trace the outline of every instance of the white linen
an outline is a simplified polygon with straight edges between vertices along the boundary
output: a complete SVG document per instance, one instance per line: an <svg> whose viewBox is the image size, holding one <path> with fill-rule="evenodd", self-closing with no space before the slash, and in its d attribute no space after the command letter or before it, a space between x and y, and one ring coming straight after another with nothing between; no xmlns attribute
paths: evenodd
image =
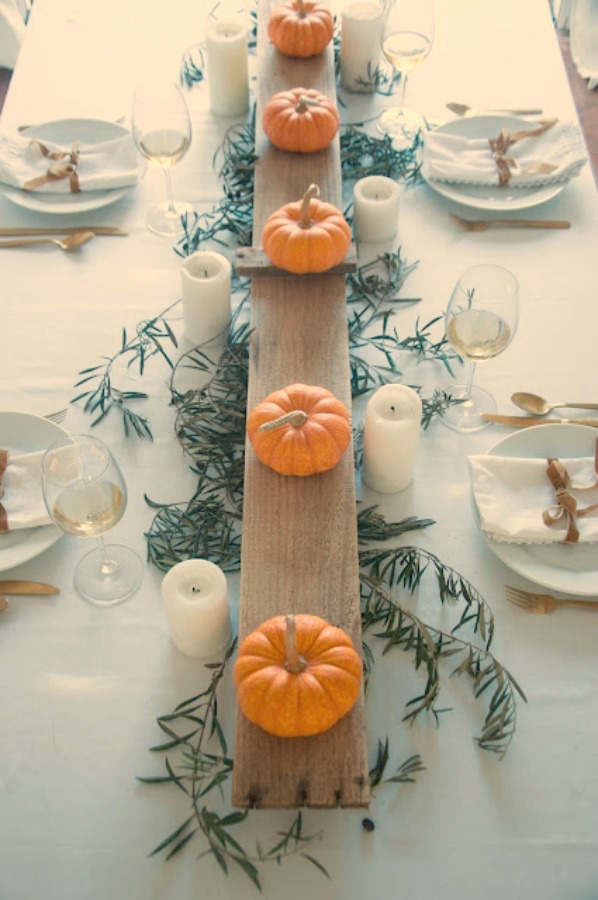
<svg viewBox="0 0 598 900"><path fill-rule="evenodd" d="M16 0L0 0L0 68L13 69L15 65L25 33L25 23L23 15Z"/></svg>
<svg viewBox="0 0 598 900"><path fill-rule="evenodd" d="M497 623L491 651L514 675L529 699L518 703L514 742L502 760L476 744L493 686L475 701L468 675L450 677L456 658L441 663L440 714L401 722L406 703L425 689L426 669L414 671L413 656L394 648L375 662L366 703L369 762L374 766L380 738L389 737L388 778L411 754L420 753L425 768L412 784L379 784L369 809L302 810L303 834L322 834L313 844L298 845L327 867L330 881L299 855L261 867L262 895L234 863L226 876L196 838L170 860L148 854L190 815L188 798L174 786L140 784L135 776L165 775L164 755L147 749L168 740L155 720L208 686L213 672L176 651L168 632L160 592L163 573L148 562L143 589L127 602L104 610L81 601L72 585L73 570L90 542L64 535L51 549L0 576L41 580L60 587L58 598L12 600L0 619L0 897L12 900L230 900L305 900L392 900L399 895L419 900L590 900L598 884L598 675L596 663L597 616L579 609L532 617L503 600L504 583L534 587L490 553L471 514L468 455L484 453L510 430L494 425L476 434L458 434L435 420L420 435L413 484L399 496L376 495L364 486L360 509L375 504L390 522L412 515L434 519L435 525L386 542L419 545L470 579L493 608ZM176 413L166 387L172 374L159 355L147 358L142 379L128 359L112 370L113 385L150 394L134 405L153 424L154 442L126 437L116 409L94 428L81 403L70 404L78 371L118 352L124 327L134 339L136 323L157 315L180 296L181 257L144 225L148 207L164 198L164 174L149 167L138 187L92 220L127 229L127 238L97 238L80 254L18 249L1 251L0 409L42 414L69 405L65 431L95 433L110 445L128 482L128 510L107 539L132 546L144 557L154 512L144 498L165 504L188 500L198 481L175 436ZM591 399L598 382L596 343L596 286L598 282L598 196L589 165L556 198L537 210L539 217L571 219L570 230L495 229L479 235L452 227L447 202L421 183L402 191L398 236L405 261L417 263L401 293L421 301L396 307L388 324L404 338L443 310L459 273L476 261L496 261L517 273L523 298L518 333L507 350L477 370L476 381L492 390L500 411L509 412L511 392L527 388L550 398ZM155 74L172 77L189 42L202 39L198 0L173 0L167 7L142 0L36 0L2 117L5 127L91 114L101 107L128 110L133 85ZM408 103L439 122L448 99L496 107L532 102L564 121L575 114L546 0L474 0L437 0L434 50L409 78ZM191 150L172 170L174 193L206 212L223 196L212 162L227 125L210 114L205 83L186 92L195 128ZM256 838L266 850L279 841L298 811L255 810L230 832L254 857ZM431 623L453 625L452 604L440 605L432 562L412 601L417 615ZM0 226L77 225L90 215L43 216L0 198ZM394 358L407 384L425 384L424 395L451 382L441 363L411 361L402 353ZM219 719L234 755L235 692L228 670L219 697ZM377 96L347 101L354 120L396 100ZM229 781L204 799L219 815L231 812ZM168 317L183 351L187 350L180 303ZM227 573L234 630L237 622L239 574ZM538 548L547 555L566 550L594 552L592 545L578 548ZM364 397L353 404L356 425L366 409ZM382 643L370 632L366 641L378 654ZM366 814L376 825L371 834L360 825ZM430 329L433 341L442 336L442 322ZM279 353L295 353L291 342L280 344ZM348 183L343 208L352 200ZM163 342L173 361L178 352Z"/></svg>
<svg viewBox="0 0 598 900"><path fill-rule="evenodd" d="M507 149L505 156L514 161L515 165L511 170L510 187L525 187L564 182L577 175L587 160L583 136L578 125L572 122L557 122L554 126L538 136L527 137L515 143ZM423 170L428 178L454 183L492 185L499 183L499 172L487 138L468 138L463 136L432 131L423 134L424 152ZM553 172L532 171L533 167L546 164L555 167ZM528 128L520 130L533 131L537 126L531 123ZM494 137L498 138L501 126L497 124L497 133Z"/></svg>
<svg viewBox="0 0 598 900"><path fill-rule="evenodd" d="M8 530L12 531L49 524L51 520L44 502L41 479L41 463L45 451L16 455L8 454L8 461L4 473L0 473L0 503L5 509Z"/></svg>
<svg viewBox="0 0 598 900"><path fill-rule="evenodd" d="M563 517L550 527L543 522L543 512L555 504L555 490L547 475L547 459L517 458L489 455L474 455L469 457L473 492L480 515L482 529L491 538L497 541L521 544L549 544L563 541L567 531L567 519ZM593 487L596 483L595 458L574 458L562 460L571 479L570 493L577 500L579 509L598 502L598 487ZM578 543L594 543L598 541L598 515L577 519L580 535ZM578 486L591 489L579 490Z"/></svg>
<svg viewBox="0 0 598 900"><path fill-rule="evenodd" d="M76 168L80 190L85 192L131 186L138 182L139 174L139 158L131 136L127 135L94 144L81 142L78 151L78 161ZM58 145L49 141L42 141L43 145L50 153L67 154L63 160L45 157L37 141L23 135L0 133L0 182L23 189L31 181L42 177L56 166L67 163L72 147ZM34 189L38 191L64 193L70 191L69 177L47 183Z"/></svg>

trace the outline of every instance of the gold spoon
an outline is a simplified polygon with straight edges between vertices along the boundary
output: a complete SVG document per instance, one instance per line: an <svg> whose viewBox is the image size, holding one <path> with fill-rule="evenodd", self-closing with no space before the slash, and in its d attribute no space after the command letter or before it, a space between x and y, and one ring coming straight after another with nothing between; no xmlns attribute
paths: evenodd
<svg viewBox="0 0 598 900"><path fill-rule="evenodd" d="M554 409L559 408L568 408L589 409L598 410L598 404L594 403L580 403L558 402L550 403L546 401L541 397L532 393L522 392L516 392L511 397L512 402L517 406L527 412L537 416L542 416L546 415Z"/></svg>
<svg viewBox="0 0 598 900"><path fill-rule="evenodd" d="M0 597L0 613L4 611L7 608L8 604L8 599L5 597Z"/></svg>
<svg viewBox="0 0 598 900"><path fill-rule="evenodd" d="M477 110L468 105L451 102L446 104L447 108L452 112L459 116L472 115L484 113L490 113L520 116L529 115L540 115L544 111L541 109L491 109Z"/></svg>
<svg viewBox="0 0 598 900"><path fill-rule="evenodd" d="M0 248L5 247L17 247L46 244L54 244L64 251L69 252L77 250L84 244L88 242L94 238L94 232L90 231L84 231L82 232L76 232L62 239L54 238L21 239L0 241Z"/></svg>

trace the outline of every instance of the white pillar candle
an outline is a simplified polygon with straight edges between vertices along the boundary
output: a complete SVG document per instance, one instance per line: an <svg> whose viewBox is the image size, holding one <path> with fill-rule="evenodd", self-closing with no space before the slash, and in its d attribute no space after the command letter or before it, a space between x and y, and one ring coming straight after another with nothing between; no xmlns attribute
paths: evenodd
<svg viewBox="0 0 598 900"><path fill-rule="evenodd" d="M409 387L398 384L388 384L377 390L369 400L366 409L363 442L363 480L367 486L378 492L387 494L398 493L412 482L421 422L422 404L418 394Z"/></svg>
<svg viewBox="0 0 598 900"><path fill-rule="evenodd" d="M181 284L185 335L193 344L198 345L209 342L225 331L231 319L231 264L223 255L208 251L197 251L189 256L184 262L181 268Z"/></svg>
<svg viewBox="0 0 598 900"><path fill-rule="evenodd" d="M396 235L399 205L400 189L398 184L390 178L383 176L372 175L359 180L354 187L354 193L353 228L356 241L366 243L381 243L392 239Z"/></svg>
<svg viewBox="0 0 598 900"><path fill-rule="evenodd" d="M162 582L162 597L168 626L173 643L184 654L192 658L201 659L215 656L223 652L230 641L232 635L229 609L226 577L219 567L207 560L192 559L177 564L166 574Z"/></svg>
<svg viewBox="0 0 598 900"><path fill-rule="evenodd" d="M249 108L249 90L247 36L245 25L241 20L218 20L208 19L206 30L207 74L211 109L216 115L234 117L246 113Z"/></svg>
<svg viewBox="0 0 598 900"><path fill-rule="evenodd" d="M360 93L371 93L374 89L373 79L375 71L379 67L381 55L381 41L383 12L381 4L370 2L353 2L345 5L341 15L341 40L340 61L341 85L346 91Z"/></svg>

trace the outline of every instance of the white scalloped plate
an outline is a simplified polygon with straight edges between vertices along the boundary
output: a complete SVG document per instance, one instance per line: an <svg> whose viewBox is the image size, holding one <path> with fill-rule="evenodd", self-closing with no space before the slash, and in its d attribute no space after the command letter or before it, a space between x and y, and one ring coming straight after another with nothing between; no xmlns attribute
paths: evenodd
<svg viewBox="0 0 598 900"><path fill-rule="evenodd" d="M67 433L62 427L44 418L17 412L0 412L0 447L8 450L15 454L44 450ZM37 556L54 544L63 534L54 524L32 528L21 529L11 532L0 534L0 571L12 568Z"/></svg>
<svg viewBox="0 0 598 900"><path fill-rule="evenodd" d="M428 185L440 195L468 207L498 212L526 209L542 204L554 198L565 188L568 182L525 188L468 185L443 182L427 178L423 165L422 176ZM503 127L512 131L530 127L530 119L501 115L479 115L452 120L437 127L434 131L472 138L486 138L497 137ZM425 163L425 148L422 153Z"/></svg>
<svg viewBox="0 0 598 900"><path fill-rule="evenodd" d="M472 504L475 522L484 540L492 552L512 570L538 584L566 594L598 597L598 546L594 544L580 544L576 545L557 543L542 545L510 544L489 539L481 530L479 513L472 493ZM587 426L554 424L526 428L505 437L487 451L489 455L541 458L551 456L566 458L594 455L598 430Z"/></svg>
<svg viewBox="0 0 598 900"><path fill-rule="evenodd" d="M75 193L28 192L4 186L3 191L5 197L14 204L35 212L54 214L71 214L87 212L104 207L116 202L125 196L133 189L133 185L128 187ZM69 145L79 140L83 143L96 143L119 137L129 133L128 129L114 122L91 119L63 119L25 128L23 134L42 140Z"/></svg>

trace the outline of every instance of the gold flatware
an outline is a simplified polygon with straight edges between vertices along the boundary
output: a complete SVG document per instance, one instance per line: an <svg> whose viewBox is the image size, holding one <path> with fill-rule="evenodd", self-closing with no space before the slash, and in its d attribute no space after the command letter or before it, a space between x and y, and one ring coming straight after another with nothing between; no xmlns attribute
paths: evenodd
<svg viewBox="0 0 598 900"><path fill-rule="evenodd" d="M8 604L8 599L5 597L0 597L0 613L1 613L7 608Z"/></svg>
<svg viewBox="0 0 598 900"><path fill-rule="evenodd" d="M49 244L55 245L64 251L71 252L78 250L81 246L94 238L94 233L90 231L85 231L73 233L63 239L55 238L39 238L8 240L0 241L0 248L11 247L20 247Z"/></svg>
<svg viewBox="0 0 598 900"><path fill-rule="evenodd" d="M532 109L510 109L506 108L496 109L477 109L465 104L451 102L446 104L447 108L452 112L460 116L473 115L477 115L485 113L492 114L518 115L522 116L531 115L539 115L543 113L542 108Z"/></svg>
<svg viewBox="0 0 598 900"><path fill-rule="evenodd" d="M453 213L450 213L451 218L463 228L470 231L484 231L492 227L505 227L526 228L549 229L567 229L571 227L571 223L566 220L503 219L472 220L464 218Z"/></svg>
<svg viewBox="0 0 598 900"><path fill-rule="evenodd" d="M59 593L59 589L52 585L44 583L24 580L11 580L6 581L0 581L0 591L6 594L31 596L38 595L55 595Z"/></svg>
<svg viewBox="0 0 598 900"><path fill-rule="evenodd" d="M511 395L511 400L515 405L529 413L538 416L544 416L553 410L560 408L570 408L598 410L598 403L573 403L561 401L557 402L548 402L538 395L526 392L517 392Z"/></svg>
<svg viewBox="0 0 598 900"><path fill-rule="evenodd" d="M525 591L521 589L515 588L507 585L505 588L505 596L508 601L529 612L543 614L550 613L559 607L567 606L591 609L598 611L598 602L590 600L574 599L569 598L565 599L557 599L551 595Z"/></svg>
<svg viewBox="0 0 598 900"><path fill-rule="evenodd" d="M95 235L116 236L128 236L128 231L116 227L108 226L81 225L77 226L69 226L61 228L52 227L46 228L34 227L0 228L0 237L13 237L43 235L64 235L85 232L90 232Z"/></svg>
<svg viewBox="0 0 598 900"><path fill-rule="evenodd" d="M568 418L555 418L549 419L525 416L511 416L488 413L480 413L481 418L487 421L516 427L526 427L543 424L578 424L598 428L598 419Z"/></svg>

